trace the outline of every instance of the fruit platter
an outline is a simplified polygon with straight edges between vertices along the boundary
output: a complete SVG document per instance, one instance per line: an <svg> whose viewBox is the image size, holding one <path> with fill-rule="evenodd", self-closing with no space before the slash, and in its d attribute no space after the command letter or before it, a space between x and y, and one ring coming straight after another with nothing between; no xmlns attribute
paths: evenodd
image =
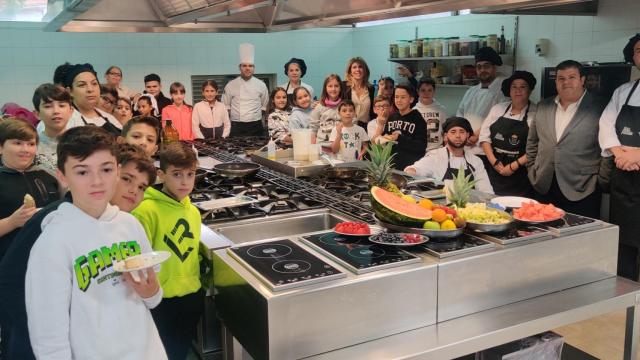
<svg viewBox="0 0 640 360"><path fill-rule="evenodd" d="M457 208L458 215L466 221L468 228L475 231L488 233L505 231L513 224L513 217L504 211L488 207L485 203L467 203L464 208Z"/></svg>
<svg viewBox="0 0 640 360"><path fill-rule="evenodd" d="M526 203L522 203L522 207L518 209L514 209L513 214L514 219L529 223L542 223L549 222L561 219L565 215L564 211L556 207L552 204L543 204L531 202Z"/></svg>
<svg viewBox="0 0 640 360"><path fill-rule="evenodd" d="M392 192L373 185L371 192L372 198L371 203L375 214L374 218L379 225L394 232L421 234L433 238L450 238L458 236L463 232L465 225L464 220L457 216L456 210L445 206L435 205L428 199L423 199L419 201L408 195L404 195Z"/></svg>
<svg viewBox="0 0 640 360"><path fill-rule="evenodd" d="M336 225L333 230L337 234L345 236L371 236L379 233L384 230L377 226L370 226L369 224L362 222L341 222Z"/></svg>
<svg viewBox="0 0 640 360"><path fill-rule="evenodd" d="M422 244L428 241L430 239L428 237L420 234L410 233L381 233L369 237L369 241L377 244L391 246L414 246Z"/></svg>

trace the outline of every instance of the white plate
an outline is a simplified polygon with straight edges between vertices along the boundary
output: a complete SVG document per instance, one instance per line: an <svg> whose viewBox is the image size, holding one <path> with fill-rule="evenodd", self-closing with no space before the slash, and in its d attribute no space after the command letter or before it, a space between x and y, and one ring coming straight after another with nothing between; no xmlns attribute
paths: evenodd
<svg viewBox="0 0 640 360"><path fill-rule="evenodd" d="M382 234L374 235L369 237L369 241L377 244L391 246L414 246L422 244L430 240L428 237L423 235L411 233L387 233L383 236L395 236L399 237L410 236L416 236L420 238L419 242L412 243L406 242L387 242L379 238L384 235Z"/></svg>
<svg viewBox="0 0 640 360"><path fill-rule="evenodd" d="M529 202L538 203L538 201L529 198L513 196L499 196L501 197L496 197L490 200L492 203L497 204L505 208L520 208L523 202Z"/></svg>
<svg viewBox="0 0 640 360"><path fill-rule="evenodd" d="M517 218L514 214L513 218L516 220L523 222L534 224L540 224L552 222L561 219L566 215L565 211L561 209L556 207L556 211L557 209L561 214L555 218L547 220L528 220Z"/></svg>
<svg viewBox="0 0 640 360"><path fill-rule="evenodd" d="M155 251L149 253L141 254L128 258L124 261L118 261L114 262L113 267L115 271L122 272L132 272L145 269L151 267L155 266L165 261L171 257L171 253L167 251ZM134 259L139 257L142 261L142 264L140 266L132 268L126 268L125 261L130 259Z"/></svg>
<svg viewBox="0 0 640 360"><path fill-rule="evenodd" d="M340 232L335 230L335 227L333 231L337 234L344 236L353 237L367 237L379 234L385 231L384 230L381 226L366 224L369 226L370 232L371 233L365 234L356 234Z"/></svg>

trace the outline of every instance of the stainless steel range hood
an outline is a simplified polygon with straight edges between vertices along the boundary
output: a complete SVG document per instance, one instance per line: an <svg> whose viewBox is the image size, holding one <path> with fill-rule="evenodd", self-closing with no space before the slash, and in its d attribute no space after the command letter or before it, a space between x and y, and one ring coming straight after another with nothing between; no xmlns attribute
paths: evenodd
<svg viewBox="0 0 640 360"><path fill-rule="evenodd" d="M350 26L359 22L403 17L469 9L480 12L504 12L534 8L543 13L546 7L585 3L593 3L593 1L576 0L403 0L222 0L49 0L50 20L44 30L48 31L81 32L269 32L318 27L339 26Z"/></svg>

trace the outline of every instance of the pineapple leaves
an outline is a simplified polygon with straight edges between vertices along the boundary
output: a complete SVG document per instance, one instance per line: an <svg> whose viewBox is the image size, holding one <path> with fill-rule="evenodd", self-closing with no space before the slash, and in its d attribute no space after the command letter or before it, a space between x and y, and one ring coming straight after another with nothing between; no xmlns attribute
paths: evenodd
<svg viewBox="0 0 640 360"><path fill-rule="evenodd" d="M452 189L450 189L450 199L453 204L460 208L465 207L469 199L471 190L475 187L477 180L471 180L472 175L470 174L466 176L464 172L465 168L461 165L456 175L454 176Z"/></svg>

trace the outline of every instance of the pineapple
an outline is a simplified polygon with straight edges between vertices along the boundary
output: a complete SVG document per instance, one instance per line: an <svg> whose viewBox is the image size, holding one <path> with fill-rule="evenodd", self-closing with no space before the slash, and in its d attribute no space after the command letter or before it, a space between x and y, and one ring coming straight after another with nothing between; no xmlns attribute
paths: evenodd
<svg viewBox="0 0 640 360"><path fill-rule="evenodd" d="M397 186L390 181L392 171L394 165L393 160L394 154L392 154L392 143L389 142L383 145L377 144L371 144L367 151L371 160L366 162L366 170L369 180L370 185L379 187L397 194L401 194L401 193Z"/></svg>
<svg viewBox="0 0 640 360"><path fill-rule="evenodd" d="M449 195L449 200L458 208L464 208L469 200L471 190L473 189L477 181L478 180L470 180L471 175L465 176L464 172L464 168L461 166L458 170L457 176L454 176L452 188L448 189Z"/></svg>

